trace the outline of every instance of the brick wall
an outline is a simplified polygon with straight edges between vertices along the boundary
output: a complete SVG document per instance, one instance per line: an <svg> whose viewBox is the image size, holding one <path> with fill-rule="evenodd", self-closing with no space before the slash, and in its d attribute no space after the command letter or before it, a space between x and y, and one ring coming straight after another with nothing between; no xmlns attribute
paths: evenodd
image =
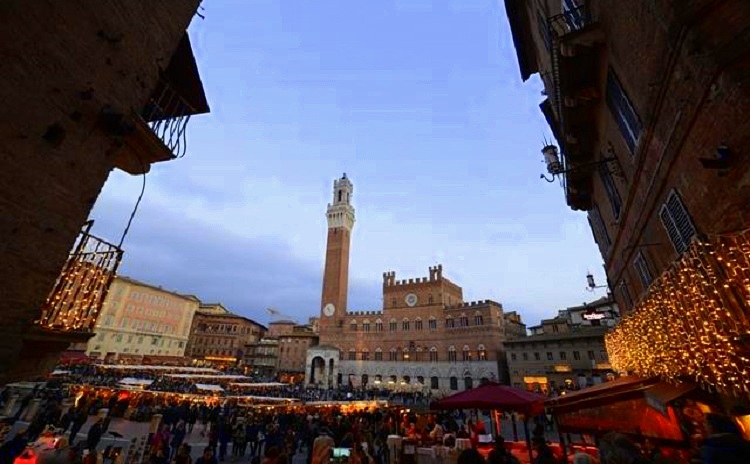
<svg viewBox="0 0 750 464"><path fill-rule="evenodd" d="M118 143L97 126L97 117L107 104L121 112L132 112L144 103L155 85L160 68L164 68L197 7L198 0L139 2L108 0L69 3L51 1L31 2L12 0L4 3L0 13L0 53L4 58L0 73L0 152L0 255L3 259L0 282L0 372L8 374L22 346L20 337L39 313L39 308L53 285L80 228L86 219L112 167L111 159L119 148Z"/></svg>

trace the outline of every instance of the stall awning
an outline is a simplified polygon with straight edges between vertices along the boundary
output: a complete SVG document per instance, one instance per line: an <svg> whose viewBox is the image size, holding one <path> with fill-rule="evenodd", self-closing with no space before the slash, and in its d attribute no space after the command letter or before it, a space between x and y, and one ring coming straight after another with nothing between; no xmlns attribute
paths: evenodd
<svg viewBox="0 0 750 464"><path fill-rule="evenodd" d="M628 376L619 378L619 379L565 394L545 401L545 408L557 412L564 412L570 410L574 410L593 407L624 399L628 397L635 397L642 396L645 389L660 382L657 378L652 378L646 379L634 376Z"/></svg>
<svg viewBox="0 0 750 464"><path fill-rule="evenodd" d="M208 391L215 392L220 392L224 391L222 387L218 385L204 384L197 383L195 386L198 390Z"/></svg>

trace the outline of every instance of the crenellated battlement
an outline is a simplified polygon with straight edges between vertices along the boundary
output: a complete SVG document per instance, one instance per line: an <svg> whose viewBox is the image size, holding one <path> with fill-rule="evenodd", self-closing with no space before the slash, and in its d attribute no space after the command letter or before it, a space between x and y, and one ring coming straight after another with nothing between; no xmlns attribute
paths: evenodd
<svg viewBox="0 0 750 464"><path fill-rule="evenodd" d="M374 310L369 311L365 310L366 311L348 311L347 314L349 316L382 316L383 312L382 311Z"/></svg>
<svg viewBox="0 0 750 464"><path fill-rule="evenodd" d="M429 277L413 278L400 280L396 280L396 275L395 271L383 272L383 287L398 287L411 286L417 284L423 284L435 282L439 282L443 280L442 269L442 265L438 265L433 267L429 267Z"/></svg>
<svg viewBox="0 0 750 464"><path fill-rule="evenodd" d="M490 305L494 305L498 306L502 309L502 305L492 300L479 300L477 301L465 302L457 304L449 305L445 305L444 308L446 310L453 310L473 308L477 308L486 306Z"/></svg>

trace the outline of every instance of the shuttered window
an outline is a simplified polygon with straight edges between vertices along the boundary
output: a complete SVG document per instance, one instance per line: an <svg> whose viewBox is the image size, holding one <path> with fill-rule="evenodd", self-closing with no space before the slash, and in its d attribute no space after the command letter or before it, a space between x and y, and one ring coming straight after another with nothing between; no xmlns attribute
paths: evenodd
<svg viewBox="0 0 750 464"><path fill-rule="evenodd" d="M678 193L673 190L668 197L660 212L660 218L669 238L678 254L682 254L689 246L692 239L696 235L696 230L688 213Z"/></svg>
<svg viewBox="0 0 750 464"><path fill-rule="evenodd" d="M632 155L636 154L636 148L642 132L642 124L635 110L615 73L610 69L607 76L607 80L606 97L608 106L615 119L627 145Z"/></svg>
<svg viewBox="0 0 750 464"><path fill-rule="evenodd" d="M589 212L589 222L593 232L595 240L599 246L603 256L607 252L611 244L611 241L604 222L601 216L600 211L597 205L594 206Z"/></svg>
<svg viewBox="0 0 750 464"><path fill-rule="evenodd" d="M653 278L645 258L642 252L639 252L636 257L634 261L634 266L639 276L642 286L644 290L648 288L652 282Z"/></svg>
<svg viewBox="0 0 750 464"><path fill-rule="evenodd" d="M575 0L562 0L562 8L565 21L570 31L576 31L582 29L585 24L584 19L579 8L578 2Z"/></svg>
<svg viewBox="0 0 750 464"><path fill-rule="evenodd" d="M622 204L620 196L616 186L608 163L603 163L599 169L601 179L611 205L614 219L618 219L620 215Z"/></svg>
<svg viewBox="0 0 750 464"><path fill-rule="evenodd" d="M632 310L633 303L631 295L626 281L622 280L619 285L619 289L622 302L626 307L625 310L628 311Z"/></svg>

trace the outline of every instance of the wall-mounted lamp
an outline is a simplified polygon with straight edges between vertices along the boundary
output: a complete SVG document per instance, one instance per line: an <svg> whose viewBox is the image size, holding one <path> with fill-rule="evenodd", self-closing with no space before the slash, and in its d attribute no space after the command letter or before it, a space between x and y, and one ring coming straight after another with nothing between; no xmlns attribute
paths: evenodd
<svg viewBox="0 0 750 464"><path fill-rule="evenodd" d="M585 171L607 163L618 161L615 157L605 157L598 161L584 164L564 170L559 158L558 149L555 145L547 144L542 150L544 161L547 167L547 173L551 175L551 179L544 174L540 174L540 178L552 183L555 179L561 175L573 172Z"/></svg>
<svg viewBox="0 0 750 464"><path fill-rule="evenodd" d="M596 285L594 278L594 276L590 273L589 272L586 276L587 282L587 286L586 290L590 292L597 290L595 289L606 288L609 286L607 285Z"/></svg>
<svg viewBox="0 0 750 464"><path fill-rule="evenodd" d="M730 168L733 160L732 153L728 146L725 144L720 144L717 148L713 158L699 158L699 160L705 169L709 169L722 171Z"/></svg>

